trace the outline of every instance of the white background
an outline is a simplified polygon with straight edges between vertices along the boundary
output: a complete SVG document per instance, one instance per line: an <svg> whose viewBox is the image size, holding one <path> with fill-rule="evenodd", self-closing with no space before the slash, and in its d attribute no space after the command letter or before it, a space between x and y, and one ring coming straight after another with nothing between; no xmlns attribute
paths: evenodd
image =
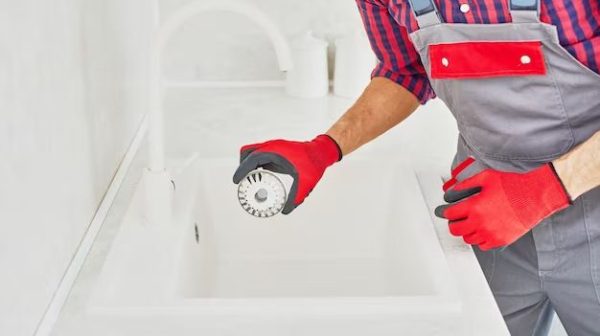
<svg viewBox="0 0 600 336"><path fill-rule="evenodd" d="M107 187L135 132L144 113L141 96L145 75L145 49L151 32L153 17L147 0L20 0L0 2L0 174L2 181L0 187L0 335L32 335L99 204Z"/></svg>

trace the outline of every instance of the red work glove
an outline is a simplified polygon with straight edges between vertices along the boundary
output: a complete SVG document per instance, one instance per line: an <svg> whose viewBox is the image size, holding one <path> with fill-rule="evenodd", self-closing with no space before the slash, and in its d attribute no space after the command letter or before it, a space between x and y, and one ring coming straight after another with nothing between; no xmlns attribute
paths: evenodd
<svg viewBox="0 0 600 336"><path fill-rule="evenodd" d="M233 176L233 181L236 185L250 172L260 167L275 172L291 175L294 181L290 190L288 199L282 211L283 214L288 214L304 201L324 174L326 168L341 160L342 154L340 147L331 136L323 134L308 142L301 142L281 140L275 140L243 146L240 151L240 165Z"/></svg>
<svg viewBox="0 0 600 336"><path fill-rule="evenodd" d="M546 218L570 205L570 198L555 171L551 162L527 173L517 173L505 172L487 169L463 181L455 183L444 195L444 200L450 204L439 206L435 211L436 216L448 219L450 232L456 236L462 236L465 242L472 245L479 245L482 250L488 250L509 245L521 237Z"/></svg>

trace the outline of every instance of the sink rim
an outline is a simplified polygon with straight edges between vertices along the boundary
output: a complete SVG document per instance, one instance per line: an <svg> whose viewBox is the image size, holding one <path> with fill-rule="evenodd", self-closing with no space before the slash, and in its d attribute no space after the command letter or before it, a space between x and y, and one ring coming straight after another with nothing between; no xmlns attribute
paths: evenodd
<svg viewBox="0 0 600 336"><path fill-rule="evenodd" d="M460 310L461 305L456 288L451 279L442 279L435 277L432 282L434 290L432 294L376 296L289 296L267 297L188 297L178 294L174 283L169 283L168 294L157 303L146 303L123 299L94 301L89 308L95 313L102 314L152 314L158 311L187 314L224 314L236 311L245 314L254 314L257 307L261 307L263 314L278 314L276 313L303 314L308 310L319 311L323 314L334 314L341 311L350 314L364 314L375 310L385 313L397 313L408 314L412 312L426 313L443 312L454 312ZM433 222L429 216L426 221L432 225L420 225L425 234L431 234L433 238L424 243L429 244L434 257L431 263L442 268L440 274L450 274L446 260L433 226ZM183 179L191 172L198 172L197 165L232 162L231 158L196 158L195 162L179 173L176 179ZM133 225L141 220L135 214L140 203L132 200L115 239L119 239L124 227ZM175 198L176 208L186 207L186 198L193 198L189 193L195 188L178 188ZM171 237L184 234L184 225L174 225ZM113 244L104 266L116 258ZM422 205L427 207L420 188L415 196L422 200ZM411 167L403 163L388 160L387 163L398 164L404 167ZM372 159L363 157L353 157L349 161ZM136 192L135 198L143 197L143 192ZM179 245L178 254L185 249ZM143 190L142 182L137 188ZM105 272L105 267L103 267L101 277ZM182 221L181 217L175 221Z"/></svg>

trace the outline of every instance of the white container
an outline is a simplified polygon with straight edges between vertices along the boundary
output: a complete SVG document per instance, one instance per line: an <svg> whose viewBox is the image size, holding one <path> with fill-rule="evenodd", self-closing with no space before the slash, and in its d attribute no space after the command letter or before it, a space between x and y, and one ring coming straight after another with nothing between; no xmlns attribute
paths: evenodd
<svg viewBox="0 0 600 336"><path fill-rule="evenodd" d="M286 91L288 95L296 97L307 98L314 98L326 96L329 90L327 51L328 43L313 36L311 32L307 32L292 41L291 46L292 52L293 68L287 72L286 87Z"/></svg>
<svg viewBox="0 0 600 336"><path fill-rule="evenodd" d="M368 38L362 29L358 29L351 34L336 40L336 60L334 78L334 94L341 97L356 98L361 95L363 91L370 81L370 75L377 62L377 60L371 49Z"/></svg>

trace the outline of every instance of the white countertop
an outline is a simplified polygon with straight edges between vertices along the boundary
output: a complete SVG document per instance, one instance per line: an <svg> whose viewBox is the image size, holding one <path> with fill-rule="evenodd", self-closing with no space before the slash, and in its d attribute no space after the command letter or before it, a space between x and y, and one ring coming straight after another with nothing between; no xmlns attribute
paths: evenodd
<svg viewBox="0 0 600 336"><path fill-rule="evenodd" d="M247 143L275 138L306 139L324 131L352 104L351 100L332 97L309 100L296 99L284 96L282 88L268 89L182 89L170 92L167 101L167 152L169 158L184 158L195 152L201 157L220 157L237 154L240 145ZM352 155L366 155L385 158L386 155L405 156L417 173L420 185L432 214L435 207L442 202L440 175L447 169L455 146L456 131L450 115L439 102L432 102L418 112L405 123ZM471 330L471 335L509 335L472 250L460 240L449 235L445 221L436 218L432 215L433 222L463 304L465 325ZM85 327L80 321L86 303L139 179L146 160L145 148L142 148L129 172L105 223L95 242L54 330L55 335L81 334Z"/></svg>

